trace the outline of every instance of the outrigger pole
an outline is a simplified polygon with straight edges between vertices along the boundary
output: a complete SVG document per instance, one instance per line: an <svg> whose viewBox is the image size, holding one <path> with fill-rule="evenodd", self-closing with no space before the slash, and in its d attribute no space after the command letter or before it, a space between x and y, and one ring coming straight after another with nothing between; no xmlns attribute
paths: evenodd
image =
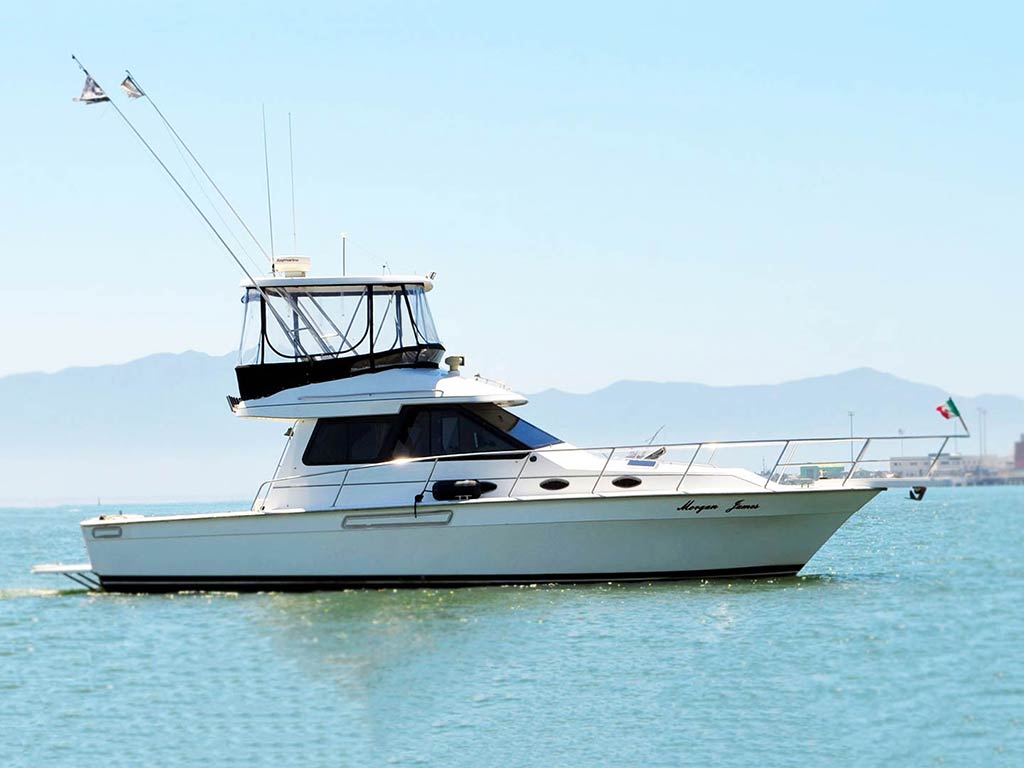
<svg viewBox="0 0 1024 768"><path fill-rule="evenodd" d="M112 106L124 122L131 130L181 192L228 253L255 289L259 292L263 299L263 303L275 317L284 329L287 325L274 306L264 287L260 285L231 248L201 208L138 130L111 98L105 100ZM73 53L72 58L86 76L95 83L95 79ZM295 305L292 310L300 313L308 325L309 321ZM303 348L303 353L307 358L311 357Z"/></svg>
<svg viewBox="0 0 1024 768"><path fill-rule="evenodd" d="M227 251L237 265L254 286L263 293L262 289L249 271L228 244L217 229L188 192L155 151L113 100L108 99L108 102L131 130L185 197ZM84 73L95 82L95 79L73 53L72 58Z"/></svg>
<svg viewBox="0 0 1024 768"><path fill-rule="evenodd" d="M153 100L151 96L138 82L129 70L125 70L127 76L151 105L165 125L207 179L252 240L270 262L271 258L262 244L257 238L189 147L180 136Z"/></svg>

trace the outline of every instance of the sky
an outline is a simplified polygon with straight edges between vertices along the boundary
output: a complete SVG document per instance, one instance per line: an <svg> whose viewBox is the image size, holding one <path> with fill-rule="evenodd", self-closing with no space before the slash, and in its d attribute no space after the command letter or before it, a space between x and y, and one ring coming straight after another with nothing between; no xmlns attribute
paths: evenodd
<svg viewBox="0 0 1024 768"><path fill-rule="evenodd" d="M0 321L5 329L0 374L124 361L155 352L195 349L220 354L236 347L240 327L239 270L109 106L73 104L84 79L70 57L74 52L111 93L129 68L266 245L268 232L261 112L266 107L276 251L309 255L319 276L340 272L340 232L348 232L349 273L438 273L431 303L443 341L472 370L531 392L551 387L583 393L622 379L691 381L717 385L777 382L867 366L967 395L1024 392L1021 334L1024 83L1024 7L1010 3L513 3L364 2L296 3L22 3L7 7L0 31L0 62L5 73L0 168ZM196 186L149 104L113 97L190 189ZM287 114L293 121L296 237L292 237Z"/></svg>

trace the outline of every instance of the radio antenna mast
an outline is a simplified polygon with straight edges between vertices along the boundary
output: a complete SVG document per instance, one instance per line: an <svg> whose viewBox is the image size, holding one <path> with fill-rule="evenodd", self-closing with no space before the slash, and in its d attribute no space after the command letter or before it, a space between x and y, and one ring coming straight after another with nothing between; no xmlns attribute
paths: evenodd
<svg viewBox="0 0 1024 768"><path fill-rule="evenodd" d="M261 105L262 113L263 137L265 161L265 169L267 193L268 218L269 222L271 260L275 257L274 237L271 198L271 191L267 137L265 109L265 105Z"/></svg>
<svg viewBox="0 0 1024 768"><path fill-rule="evenodd" d="M294 167L291 114L289 111L288 116L289 138L290 179L291 183L291 199L292 213L293 235L293 253L298 253L297 244L297 236L295 198Z"/></svg>

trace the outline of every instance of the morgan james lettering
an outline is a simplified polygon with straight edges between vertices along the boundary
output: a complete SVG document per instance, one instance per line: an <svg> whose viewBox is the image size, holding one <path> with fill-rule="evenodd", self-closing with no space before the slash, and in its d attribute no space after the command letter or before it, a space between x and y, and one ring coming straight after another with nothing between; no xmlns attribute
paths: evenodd
<svg viewBox="0 0 1024 768"><path fill-rule="evenodd" d="M688 499L685 503L677 508L677 511L693 511L696 515L703 511L714 510L720 509L718 504L696 504L693 499ZM751 504L747 504L744 499L738 499L732 506L725 510L725 514L733 511L752 510L759 509L759 504L755 503Z"/></svg>
<svg viewBox="0 0 1024 768"><path fill-rule="evenodd" d="M706 510L716 510L720 507L716 504L699 505L694 503L693 499L688 499L683 505L677 508L677 511L693 511L697 514Z"/></svg>

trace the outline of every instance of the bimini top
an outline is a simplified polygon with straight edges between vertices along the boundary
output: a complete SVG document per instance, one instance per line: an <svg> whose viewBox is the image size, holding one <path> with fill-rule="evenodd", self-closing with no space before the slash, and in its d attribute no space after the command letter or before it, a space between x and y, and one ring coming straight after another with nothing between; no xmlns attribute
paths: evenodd
<svg viewBox="0 0 1024 768"><path fill-rule="evenodd" d="M284 390L394 368L436 368L445 354L425 297L433 287L431 278L401 275L350 277L264 277L243 281L244 318L237 375L240 399L246 401L268 397Z"/></svg>

